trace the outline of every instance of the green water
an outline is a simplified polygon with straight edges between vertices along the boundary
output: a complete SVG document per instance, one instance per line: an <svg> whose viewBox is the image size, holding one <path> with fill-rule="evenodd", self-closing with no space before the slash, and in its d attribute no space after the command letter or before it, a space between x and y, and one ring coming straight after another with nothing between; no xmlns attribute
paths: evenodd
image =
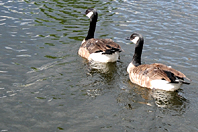
<svg viewBox="0 0 198 132"><path fill-rule="evenodd" d="M59 0L13 1L0 1L0 40L1 46L0 51L0 103L1 107L0 112L0 131L52 132L59 131L66 131L70 132L75 131L111 131L115 132L126 131L142 131L146 132L161 131L179 132L184 131L197 131L198 102L197 99L197 73L198 69L197 56L198 43L197 34L197 20L198 22L197 2L181 0L179 1L126 1L119 0L111 1L86 1L82 0L74 1ZM145 37L145 43L142 58L143 63L163 63L181 71L192 80L191 85L183 85L178 92L169 92L145 89L133 84L129 81L126 69L132 58L134 50L134 45L124 39L134 32L139 32ZM92 69L86 60L77 55L78 48L86 35L89 25L89 19L82 14L88 8L97 8L99 15L95 36L97 38L110 38L119 43L124 51L121 54L120 61L116 63L105 65L106 69Z"/></svg>

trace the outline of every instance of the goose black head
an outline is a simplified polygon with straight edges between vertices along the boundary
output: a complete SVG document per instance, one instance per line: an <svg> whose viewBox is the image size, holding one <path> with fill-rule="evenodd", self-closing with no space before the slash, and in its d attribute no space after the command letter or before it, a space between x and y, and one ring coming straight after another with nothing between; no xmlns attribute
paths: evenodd
<svg viewBox="0 0 198 132"><path fill-rule="evenodd" d="M92 19L96 19L97 21L98 15L97 10L92 8L90 8L85 11L85 15L92 20Z"/></svg>
<svg viewBox="0 0 198 132"><path fill-rule="evenodd" d="M138 33L133 33L131 36L126 38L126 40L129 40L135 44L136 44L141 41L144 41L142 35Z"/></svg>

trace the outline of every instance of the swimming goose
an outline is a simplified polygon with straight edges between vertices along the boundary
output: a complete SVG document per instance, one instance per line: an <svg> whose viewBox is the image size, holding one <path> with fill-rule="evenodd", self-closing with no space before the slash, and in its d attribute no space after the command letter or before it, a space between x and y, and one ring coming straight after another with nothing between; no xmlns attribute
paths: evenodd
<svg viewBox="0 0 198 132"><path fill-rule="evenodd" d="M184 77L185 78L189 80L183 73L163 64L158 63L150 64L142 64L141 66L141 57L144 41L144 40L141 34L135 33L134 33L126 40L131 40L135 45L136 43L135 51L132 61L128 66L127 71L129 75L129 77L131 81L132 82L139 85L143 87L146 87L152 89L159 89L169 91L174 91L180 88L182 84L191 84L189 83L184 81Z"/></svg>
<svg viewBox="0 0 198 132"><path fill-rule="evenodd" d="M87 9L85 13L88 18L90 18L90 24L87 36L82 42L80 47L78 51L78 53L80 56L85 58L89 60L90 61L102 62L105 63L110 62L114 62L118 60L119 58L119 52L121 52L122 51L121 46L116 43L112 41L114 40L108 39L96 39L94 38L94 34L96 26L97 18L98 18L98 14L96 10L94 9Z"/></svg>

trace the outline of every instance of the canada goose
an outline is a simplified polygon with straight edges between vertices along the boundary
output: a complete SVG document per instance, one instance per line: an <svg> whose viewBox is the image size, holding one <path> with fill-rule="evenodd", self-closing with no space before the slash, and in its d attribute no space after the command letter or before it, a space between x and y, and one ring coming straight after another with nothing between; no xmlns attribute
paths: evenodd
<svg viewBox="0 0 198 132"><path fill-rule="evenodd" d="M96 26L97 18L98 18L98 14L96 10L94 9L87 9L85 13L88 18L90 18L90 24L87 36L82 42L80 47L78 51L78 54L83 57L89 60L90 62L91 60L93 61L106 63L109 62L114 62L118 60L119 58L119 52L121 52L122 51L121 46L116 43L112 41L114 40L108 39L96 39L94 38L94 34Z"/></svg>
<svg viewBox="0 0 198 132"><path fill-rule="evenodd" d="M152 89L159 89L169 91L174 91L178 89L179 89L182 84L191 84L189 83L184 81L184 77L188 79L183 73L163 64L158 63L150 64L142 64L141 66L141 57L144 41L144 40L141 34L135 33L134 33L126 40L130 40L135 44L136 44L135 50L132 61L128 66L127 71L129 73L129 77L131 81L132 82L139 85L143 87L146 87Z"/></svg>

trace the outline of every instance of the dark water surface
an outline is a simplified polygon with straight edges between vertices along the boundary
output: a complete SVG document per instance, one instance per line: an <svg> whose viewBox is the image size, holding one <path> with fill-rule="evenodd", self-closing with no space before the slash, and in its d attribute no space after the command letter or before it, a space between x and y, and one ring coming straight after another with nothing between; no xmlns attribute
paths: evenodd
<svg viewBox="0 0 198 132"><path fill-rule="evenodd" d="M0 70L0 132L45 132L66 131L70 132L75 131L112 131L116 132L125 131L130 131L145 132L152 131L187 132L198 131L198 89L198 64L197 60L198 54L198 3L194 0L190 1L184 0L163 0L159 1L145 0L118 0L110 1L106 0L102 1L94 0L90 1L82 0L75 1L59 0L4 0L0 2ZM145 89L130 83L126 69L132 57L134 50L134 45L124 39L134 32L139 32L145 37L145 44L142 59L143 63L163 63L181 71L192 80L191 85L183 85L178 92L169 92ZM77 52L82 40L86 36L89 24L89 19L81 13L90 7L98 10L99 16L95 38L110 38L121 45L125 52L121 52L121 60L116 63L106 65L106 69L101 70L91 69L86 60L78 56Z"/></svg>

